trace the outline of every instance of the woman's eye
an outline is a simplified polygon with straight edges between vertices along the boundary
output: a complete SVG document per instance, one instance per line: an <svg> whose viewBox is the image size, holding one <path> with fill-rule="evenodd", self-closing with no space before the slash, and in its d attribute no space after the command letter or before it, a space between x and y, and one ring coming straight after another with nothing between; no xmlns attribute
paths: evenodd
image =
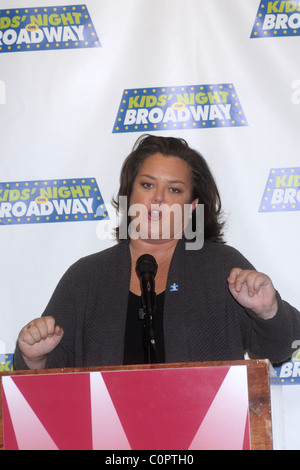
<svg viewBox="0 0 300 470"><path fill-rule="evenodd" d="M144 187L146 189L150 189L152 187L152 183L143 182L145 183L141 183L142 187Z"/></svg>
<svg viewBox="0 0 300 470"><path fill-rule="evenodd" d="M175 193L176 194L181 192L180 189L176 188L170 188L170 192L173 193Z"/></svg>

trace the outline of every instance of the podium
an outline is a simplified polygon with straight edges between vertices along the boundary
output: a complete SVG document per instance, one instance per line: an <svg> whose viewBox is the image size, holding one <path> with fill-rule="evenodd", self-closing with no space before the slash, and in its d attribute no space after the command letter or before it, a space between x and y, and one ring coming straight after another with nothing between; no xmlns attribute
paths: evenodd
<svg viewBox="0 0 300 470"><path fill-rule="evenodd" d="M0 416L0 449L34 449L70 450L74 449L139 450L267 450L283 448L283 443L280 402L281 385L267 360L249 360L245 361L190 363L114 367L59 369L0 373L1 389Z"/></svg>

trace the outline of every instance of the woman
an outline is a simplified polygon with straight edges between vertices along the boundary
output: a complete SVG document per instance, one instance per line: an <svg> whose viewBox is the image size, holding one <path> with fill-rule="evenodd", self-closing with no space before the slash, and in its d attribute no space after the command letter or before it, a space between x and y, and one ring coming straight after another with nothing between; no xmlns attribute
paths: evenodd
<svg viewBox="0 0 300 470"><path fill-rule="evenodd" d="M221 204L217 188L206 162L200 154L190 148L184 140L146 135L139 139L124 163L121 173L119 196L127 197L130 207L141 208L130 216L124 214L118 234L119 243L113 247L80 260L69 269L58 285L42 317L32 321L20 331L15 356L15 364L17 369L29 369L135 364L144 362L143 336L144 322L138 317L141 306L141 283L136 271L136 262L141 255L147 253L155 258L158 268L155 280L157 297L154 324L157 352L160 362L181 362L243 359L246 350L261 358L268 358L273 362L280 362L292 356L292 342L300 336L300 313L281 299L268 276L259 272L236 250L224 244L222 236ZM189 205L193 217L199 204L204 204L204 246L197 250L187 250L184 235L187 221L169 216L169 237L165 236L163 223L164 211L175 205L184 213L184 206ZM127 233L140 235L121 240L119 234L124 232L124 223Z"/></svg>

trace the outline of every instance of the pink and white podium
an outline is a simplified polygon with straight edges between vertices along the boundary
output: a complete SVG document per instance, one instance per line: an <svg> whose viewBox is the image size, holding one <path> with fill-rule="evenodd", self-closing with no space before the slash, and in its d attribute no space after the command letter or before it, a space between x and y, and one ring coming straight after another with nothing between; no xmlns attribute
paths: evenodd
<svg viewBox="0 0 300 470"><path fill-rule="evenodd" d="M280 386L270 375L269 361L252 361L175 364L74 369L59 369L6 373L0 374L2 402L0 420L0 448L7 450L43 449L62 450L82 449L129 450L242 450L273 449L271 388Z"/></svg>

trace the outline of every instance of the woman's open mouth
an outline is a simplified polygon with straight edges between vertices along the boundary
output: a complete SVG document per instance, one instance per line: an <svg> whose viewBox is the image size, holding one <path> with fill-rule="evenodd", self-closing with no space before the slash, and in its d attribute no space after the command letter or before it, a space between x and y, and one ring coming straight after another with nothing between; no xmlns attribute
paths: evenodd
<svg viewBox="0 0 300 470"><path fill-rule="evenodd" d="M151 221L157 221L161 220L162 216L162 212L160 210L154 209L148 211L148 219Z"/></svg>

